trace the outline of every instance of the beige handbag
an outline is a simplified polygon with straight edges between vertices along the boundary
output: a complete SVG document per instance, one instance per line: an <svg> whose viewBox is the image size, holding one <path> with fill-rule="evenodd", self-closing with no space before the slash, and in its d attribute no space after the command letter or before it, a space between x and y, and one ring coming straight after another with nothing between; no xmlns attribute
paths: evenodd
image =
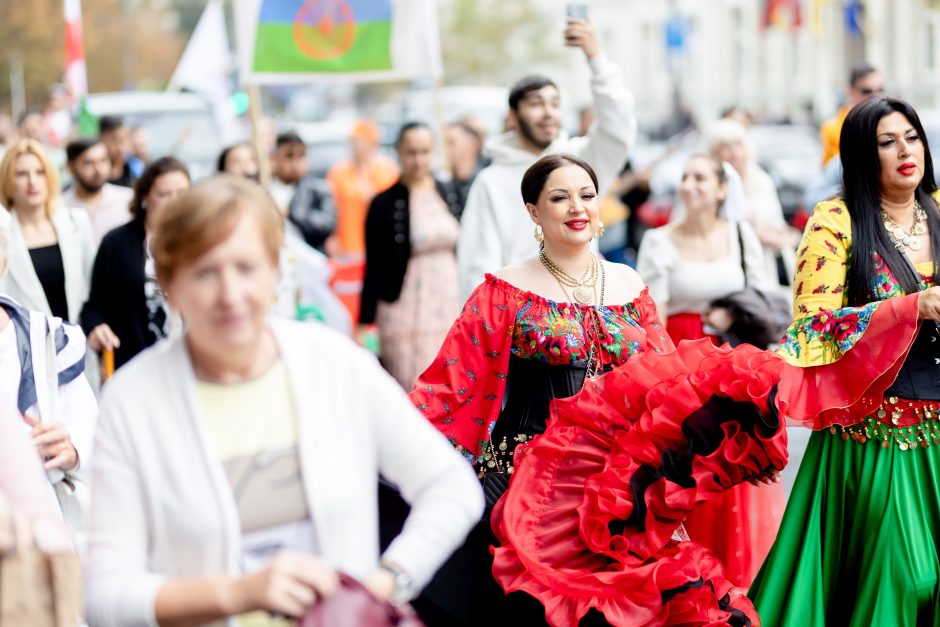
<svg viewBox="0 0 940 627"><path fill-rule="evenodd" d="M70 553L47 553L37 546L30 523L20 515L5 513L0 510L0 627L76 627L81 617L81 571L78 556Z"/></svg>

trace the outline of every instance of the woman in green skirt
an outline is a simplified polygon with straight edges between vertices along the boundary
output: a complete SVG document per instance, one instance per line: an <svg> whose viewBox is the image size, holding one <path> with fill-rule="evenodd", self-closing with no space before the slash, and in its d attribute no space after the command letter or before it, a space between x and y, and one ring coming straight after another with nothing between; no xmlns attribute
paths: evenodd
<svg viewBox="0 0 940 627"><path fill-rule="evenodd" d="M933 166L924 131L915 111L904 101L876 97L852 109L842 128L843 196L818 204L800 245L795 286L795 319L779 352L790 364L779 385L778 403L788 418L814 429L775 543L749 593L765 626L940 625L940 377L940 271L940 217Z"/></svg>

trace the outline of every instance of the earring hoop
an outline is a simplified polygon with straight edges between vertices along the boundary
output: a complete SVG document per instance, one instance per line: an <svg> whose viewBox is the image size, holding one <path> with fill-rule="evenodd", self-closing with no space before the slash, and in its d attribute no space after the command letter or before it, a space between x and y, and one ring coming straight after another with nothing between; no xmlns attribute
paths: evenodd
<svg viewBox="0 0 940 627"><path fill-rule="evenodd" d="M544 233L541 226L537 224L534 231L534 238L536 242L540 244L544 242Z"/></svg>

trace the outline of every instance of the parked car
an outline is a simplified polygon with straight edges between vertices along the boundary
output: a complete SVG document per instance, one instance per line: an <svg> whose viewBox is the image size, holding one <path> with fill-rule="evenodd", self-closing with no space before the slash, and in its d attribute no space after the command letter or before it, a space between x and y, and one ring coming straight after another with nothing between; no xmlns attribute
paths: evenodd
<svg viewBox="0 0 940 627"><path fill-rule="evenodd" d="M128 127L142 127L149 137L151 158L173 155L188 165L193 179L198 179L212 174L215 170L216 160L222 148L220 134L209 102L200 95L188 93L154 92L113 92L88 95L87 106L90 113L99 118L105 115L120 115Z"/></svg>

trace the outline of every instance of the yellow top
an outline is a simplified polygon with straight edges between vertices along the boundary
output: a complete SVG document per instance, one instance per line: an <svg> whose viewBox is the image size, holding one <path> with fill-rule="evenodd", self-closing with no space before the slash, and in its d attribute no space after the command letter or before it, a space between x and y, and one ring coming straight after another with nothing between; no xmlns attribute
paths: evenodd
<svg viewBox="0 0 940 627"><path fill-rule="evenodd" d="M310 524L301 484L295 473L298 436L297 420L286 369L279 361L257 379L230 385L197 382L196 393L202 421L214 450L221 458L238 506L243 538L243 568L252 561L258 567L264 562L265 557L251 557L253 545L283 541L289 545L298 532L307 534ZM236 622L240 627L285 627L296 625L296 621L271 616L268 612L254 612L237 617Z"/></svg>
<svg viewBox="0 0 940 627"><path fill-rule="evenodd" d="M851 219L843 199L823 201L817 205L807 225L798 251L796 275L794 282L794 319L778 352L791 364L803 367L829 364L835 362L861 338L877 305L883 300L904 295L902 288L892 276L883 262L876 264L877 280L875 289L878 300L860 307L846 307L846 288L847 266L851 248ZM932 261L916 264L915 269L922 275L931 276L933 270ZM934 197L940 197L940 191Z"/></svg>

